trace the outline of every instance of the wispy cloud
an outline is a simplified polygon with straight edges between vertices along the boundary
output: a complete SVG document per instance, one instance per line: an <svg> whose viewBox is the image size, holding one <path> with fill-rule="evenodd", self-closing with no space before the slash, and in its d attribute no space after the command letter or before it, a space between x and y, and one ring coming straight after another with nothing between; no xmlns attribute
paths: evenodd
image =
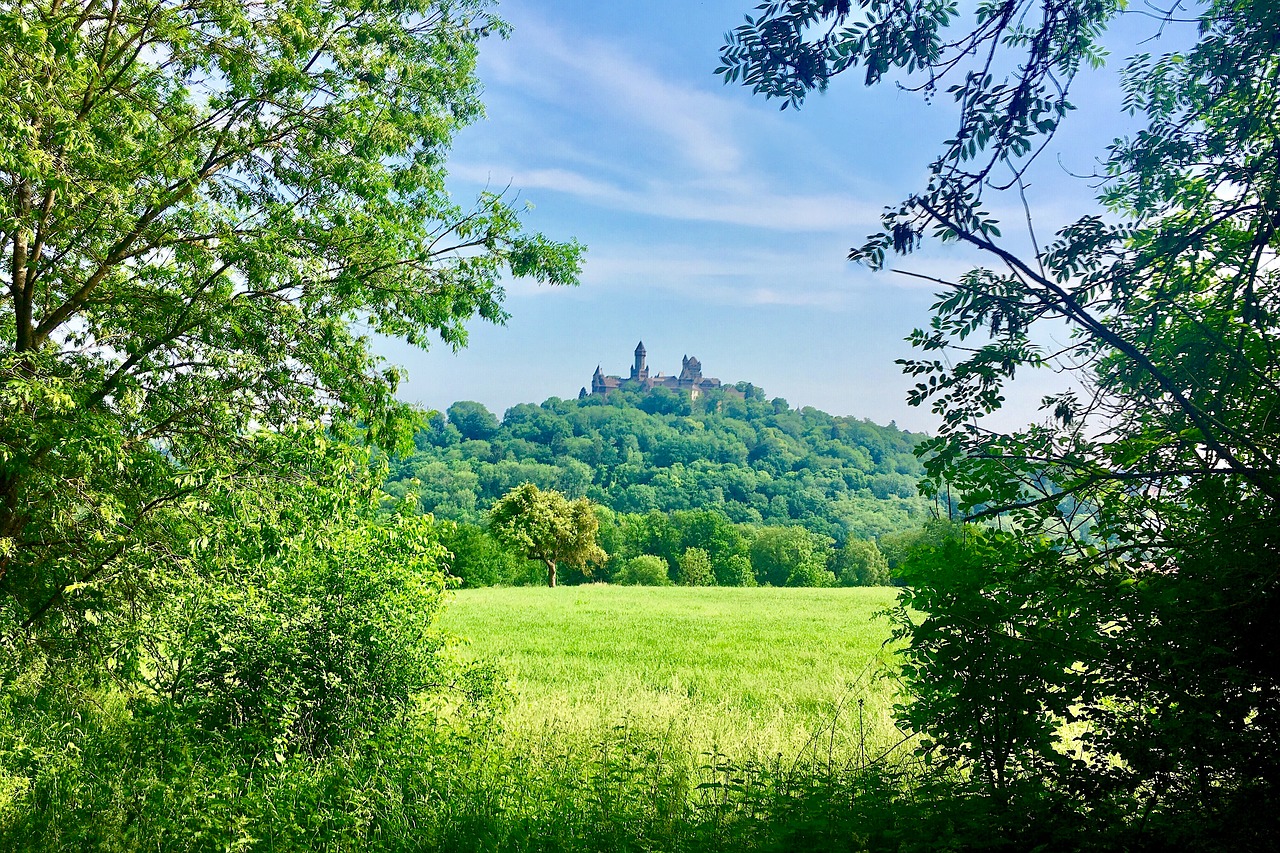
<svg viewBox="0 0 1280 853"><path fill-rule="evenodd" d="M711 174L728 174L741 168L745 157L743 148L731 129L742 110L724 98L671 81L628 55L618 46L598 40L577 40L571 44L558 30L534 18L522 18L519 27L519 51L498 54L488 70L492 81L512 88L528 91L547 100L564 102L593 115L604 124L622 119L635 135L662 142L689 165Z"/></svg>
<svg viewBox="0 0 1280 853"><path fill-rule="evenodd" d="M452 164L451 171L454 177L489 186L510 185L523 191L540 189L572 196L597 206L655 217L785 231L849 233L851 229L871 227L880 209L855 199L836 195L786 194L762 189L748 190L742 188L705 190L659 181L637 188L631 188L561 168L539 168L525 169L512 165L504 167L463 162Z"/></svg>
<svg viewBox="0 0 1280 853"><path fill-rule="evenodd" d="M799 161L804 154L793 150L797 131L767 108L746 105L714 90L670 79L616 45L598 40L568 41L560 31L540 21L521 18L517 38L490 55L484 74L508 124L506 135L484 156L458 156L449 168L454 177L476 183L561 193L600 208L665 219L784 231L845 232L874 224L880 204L868 204L834 175L821 180L802 168L779 176L775 149L782 148ZM510 118L512 112L525 114L523 120Z"/></svg>
<svg viewBox="0 0 1280 853"><path fill-rule="evenodd" d="M861 300L866 273L850 268L834 246L807 241L782 249L747 249L730 245L698 246L665 243L661 244L610 246L588 257L583 278L589 289L605 298L620 292L666 293L687 302L745 307L756 306L813 306L842 311Z"/></svg>

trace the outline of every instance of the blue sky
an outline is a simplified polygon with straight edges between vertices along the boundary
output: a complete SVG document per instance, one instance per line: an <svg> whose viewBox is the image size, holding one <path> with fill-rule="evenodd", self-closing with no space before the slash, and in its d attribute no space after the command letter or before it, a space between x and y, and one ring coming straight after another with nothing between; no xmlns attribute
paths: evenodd
<svg viewBox="0 0 1280 853"><path fill-rule="evenodd" d="M507 283L507 325L471 324L469 347L456 354L440 345L427 352L388 342L381 351L410 370L400 396L433 409L460 399L479 400L498 413L514 403L575 396L599 363L607 373L625 372L638 339L646 342L651 370L678 373L682 354L698 355L708 376L753 382L793 403L925 431L933 428L932 416L903 402L908 383L893 362L911 352L902 338L927 321L935 287L889 272L874 274L844 261L848 248L876 229L879 212L922 184L927 165L952 128L952 108L886 84L869 90L849 76L793 113L714 76L722 36L754 5L750 0L652 0L641 5L553 0L506 0L498 11L515 27L510 39L484 42L479 67L489 118L459 134L450 163L450 187L461 202L485 187L510 190L532 206L526 223L554 238L575 237L588 247L581 287L567 289ZM1107 141L1117 134L1119 98L1114 70L1085 76L1075 98L1085 106L1035 175L1029 193L1040 237L1093 207L1090 184L1068 173L1092 173ZM1054 387L1052 375L1019 382L1004 418L1011 425L1035 416L1035 401ZM932 275L959 272L972 260L954 249L931 248L899 265Z"/></svg>

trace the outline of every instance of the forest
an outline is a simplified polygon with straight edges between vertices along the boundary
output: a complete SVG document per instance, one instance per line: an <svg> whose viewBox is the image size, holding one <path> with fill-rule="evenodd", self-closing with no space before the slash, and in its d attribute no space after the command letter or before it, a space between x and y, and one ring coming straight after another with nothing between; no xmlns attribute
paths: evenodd
<svg viewBox="0 0 1280 853"><path fill-rule="evenodd" d="M768 400L758 388L742 382L745 399L713 391L694 398L669 390L626 391L510 407L500 421L481 404L464 400L433 416L415 438L415 452L389 459L385 491L396 500L411 494L423 511L460 526L442 535L453 556L450 571L468 585L535 581L537 576L484 532L489 510L499 498L525 482L575 499L586 498L598 507L600 544L609 556L599 567L567 576L568 581L611 581L628 559L656 555L666 563L668 581L682 582L681 561L689 547L708 553L712 570L708 581L721 585L864 585L844 569L854 551L866 550L878 557L877 539L882 539L891 561L935 513L916 490L924 469L914 452L923 437L849 417L835 417L808 407L794 411L781 397ZM872 576L874 584L888 582L887 565ZM790 553L783 566L765 553ZM755 569L746 572L740 561L753 560Z"/></svg>
<svg viewBox="0 0 1280 853"><path fill-rule="evenodd" d="M901 272L937 290L900 360L906 401L931 417L927 435L791 406L750 386L691 400L673 392L517 405L498 417L471 401L432 415L403 399L404 369L382 358L375 341L461 348L478 322L505 323L515 287L590 284L584 244L540 231L516 190L450 191L451 151L484 116L482 69L512 80L529 69L480 63L481 49L517 35L488 0L0 0L0 757L0 849L19 851L580 851L1263 850L1280 838L1280 235L1280 5L1266 0L1134 5L1117 0L773 0L728 14L704 75L734 87L733 110L649 84L661 106L727 128L747 100L782 108L777 127L854 82L902 99L950 129L846 258L864 272ZM1049 208L1030 201L1073 122L1108 131L1091 170ZM608 51L560 45L540 35L580 81L600 66L626 83L660 81ZM1063 380L1017 428L1005 418L1013 387L1047 373ZM842 228L849 222L791 216L780 232ZM712 146L719 182L745 163ZM582 179L575 185L617 205L631 197ZM872 128L876 145L894 146L915 130ZM1115 104L1084 82L1105 70ZM789 212L766 196L752 216ZM757 292L760 311L789 310Z"/></svg>

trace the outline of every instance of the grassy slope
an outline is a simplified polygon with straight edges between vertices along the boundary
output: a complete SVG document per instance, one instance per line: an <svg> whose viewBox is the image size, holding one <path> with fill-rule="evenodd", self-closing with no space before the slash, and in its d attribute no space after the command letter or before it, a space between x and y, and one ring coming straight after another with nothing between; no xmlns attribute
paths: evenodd
<svg viewBox="0 0 1280 853"><path fill-rule="evenodd" d="M527 734L587 736L617 725L660 731L699 752L714 749L739 757L797 756L807 750L816 758L859 750L858 699L863 699L864 732L868 751L884 747L896 737L889 715L891 685L875 677L884 658L887 623L873 615L893 602L891 589L823 589L645 588L595 585L555 589L497 588L459 591L445 614L445 628L469 640L465 653L501 662L510 674L517 699L510 723Z"/></svg>

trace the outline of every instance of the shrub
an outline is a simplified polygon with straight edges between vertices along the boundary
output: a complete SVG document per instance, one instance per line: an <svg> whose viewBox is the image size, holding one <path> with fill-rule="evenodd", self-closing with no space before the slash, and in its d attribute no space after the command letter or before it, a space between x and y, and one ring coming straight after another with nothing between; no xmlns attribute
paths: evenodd
<svg viewBox="0 0 1280 853"><path fill-rule="evenodd" d="M874 541L864 541L850 538L839 551L834 552L831 564L831 568L842 586L877 586L888 585L890 581L889 564Z"/></svg>
<svg viewBox="0 0 1280 853"><path fill-rule="evenodd" d="M680 582L687 586L710 586L715 584L715 579L712 573L710 558L707 551L701 548L691 547L686 548L680 560Z"/></svg>
<svg viewBox="0 0 1280 853"><path fill-rule="evenodd" d="M309 537L277 546L274 555L262 556L261 530L231 529L210 549L208 569L173 578L167 602L154 614L148 667L151 682L198 731L232 734L247 752L317 754L381 728L410 709L415 693L440 681L442 636L434 623L443 599L445 579L441 566L445 553L429 516L419 516L406 502L393 518L376 520L350 515L336 517L330 526L312 528ZM234 574L221 567L238 566Z"/></svg>
<svg viewBox="0 0 1280 853"><path fill-rule="evenodd" d="M627 585L662 586L671 584L666 561L659 557L645 554L635 557L627 561L614 578L615 583Z"/></svg>

